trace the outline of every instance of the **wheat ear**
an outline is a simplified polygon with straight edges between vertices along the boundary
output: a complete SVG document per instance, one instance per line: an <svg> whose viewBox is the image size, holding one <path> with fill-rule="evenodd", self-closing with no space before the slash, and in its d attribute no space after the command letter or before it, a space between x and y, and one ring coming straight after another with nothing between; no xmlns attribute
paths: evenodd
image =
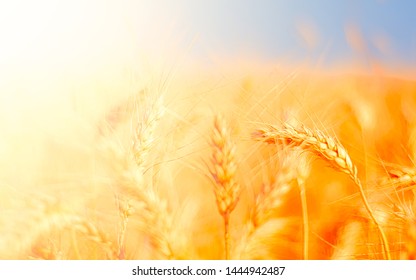
<svg viewBox="0 0 416 280"><path fill-rule="evenodd" d="M393 169L388 171L389 175L390 175L389 182L389 183L397 188L400 188L414 191L416 188L416 170L413 168L409 168L403 167L400 169Z"/></svg>
<svg viewBox="0 0 416 280"><path fill-rule="evenodd" d="M164 112L163 107L163 101L162 96L157 97L156 101L149 102L150 96L142 96L142 98L136 102L136 111L138 111L137 121L135 125L133 137L132 148L134 158L139 168L142 168L147 159L150 150L154 144L155 130L159 121L162 117Z"/></svg>
<svg viewBox="0 0 416 280"><path fill-rule="evenodd" d="M220 116L216 116L214 120L214 125L211 138L212 152L212 159L211 157L212 167L210 172L215 184L214 190L218 209L224 221L224 231L225 253L226 259L229 259L230 247L230 239L229 226L230 214L234 209L239 199L240 191L240 186L235 179L236 166L235 157L235 144L231 141L229 132L224 118Z"/></svg>
<svg viewBox="0 0 416 280"><path fill-rule="evenodd" d="M155 131L164 111L162 95L158 97L155 101L150 98L153 96L143 95L136 105L138 113L133 136L132 151L137 169L131 171L132 178L126 178L132 180L124 186L124 190L134 200L143 206L141 210L144 218L147 229L150 231L154 244L167 259L174 259L178 257L175 253L172 244L172 235L173 229L172 220L172 216L168 209L167 203L165 199L161 197L151 185L144 182L145 176L144 172L145 166L149 161L148 157L150 149L155 145Z"/></svg>
<svg viewBox="0 0 416 280"><path fill-rule="evenodd" d="M168 259L174 259L178 257L173 247L172 237L174 230L172 223L172 215L168 208L167 201L157 193L152 184L148 182L145 170L150 161L149 154L155 143L155 131L159 120L163 114L163 106L161 97L158 98L156 102L152 103L149 96L144 95L140 95L135 104L135 110L132 119L132 142L131 149L127 150L110 139L104 139L105 149L112 159L112 167L115 174L115 180L121 194L129 201L128 212L133 211L140 214L143 230L150 238L152 244L161 257ZM118 241L119 245L118 254L119 258L123 258L125 253L124 246L124 241L128 217L130 213L124 212L128 209L120 209L121 219L119 238Z"/></svg>
<svg viewBox="0 0 416 280"><path fill-rule="evenodd" d="M312 130L302 125L296 128L286 123L281 130L271 125L263 129L257 130L253 135L253 139L273 144L283 141L303 148L314 153L314 154L328 162L332 167L349 175L349 176L357 186L359 189L360 195L368 214L378 229L383 247L383 252L384 258L391 259L389 247L386 235L384 231L375 217L374 213L369 204L363 189L362 184L358 176L357 168L352 162L345 148L335 139L318 130Z"/></svg>

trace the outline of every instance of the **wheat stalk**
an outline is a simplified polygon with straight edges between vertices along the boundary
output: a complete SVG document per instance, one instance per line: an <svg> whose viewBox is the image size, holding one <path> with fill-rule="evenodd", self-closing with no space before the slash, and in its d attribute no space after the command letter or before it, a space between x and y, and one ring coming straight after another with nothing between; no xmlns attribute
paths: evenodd
<svg viewBox="0 0 416 280"><path fill-rule="evenodd" d="M214 120L214 124L211 136L212 156L211 160L212 166L210 172L214 182L214 191L218 210L224 221L225 258L229 260L230 246L230 240L229 225L230 215L236 206L239 199L241 189L239 184L235 179L235 174L237 167L235 160L235 144L231 141L228 129L224 119L222 116L216 116Z"/></svg>
<svg viewBox="0 0 416 280"><path fill-rule="evenodd" d="M125 247L125 237L129 218L132 214L132 208L131 204L127 201L121 201L118 197L117 199L117 204L119 212L120 219L120 223L119 227L120 229L118 235L118 259L125 259L126 250Z"/></svg>
<svg viewBox="0 0 416 280"><path fill-rule="evenodd" d="M357 168L353 163L346 150L337 140L329 136L318 130L312 130L302 125L296 128L286 123L284 123L282 130L270 125L266 128L257 130L253 135L254 140L262 141L271 144L275 144L280 141L284 141L290 144L301 147L313 153L327 162L335 169L343 172L349 175L349 176L357 186L359 188L359 192L367 212L373 222L376 226L379 232L382 241L384 258L391 259L388 241L384 231L375 217L374 213L369 204L365 194L360 180L358 176Z"/></svg>
<svg viewBox="0 0 416 280"><path fill-rule="evenodd" d="M302 207L303 227L303 238L304 242L303 247L303 254L304 260L309 259L309 220L307 203L306 190L305 182L309 175L310 171L309 165L307 161L306 156L302 154L298 154L298 164L296 170L297 176L297 181L300 193L301 203Z"/></svg>

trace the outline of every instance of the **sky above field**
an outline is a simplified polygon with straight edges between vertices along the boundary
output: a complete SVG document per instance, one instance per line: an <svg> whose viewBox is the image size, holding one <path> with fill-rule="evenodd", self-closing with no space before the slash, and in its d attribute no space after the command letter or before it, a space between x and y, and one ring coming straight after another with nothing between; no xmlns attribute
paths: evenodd
<svg viewBox="0 0 416 280"><path fill-rule="evenodd" d="M37 1L17 0L0 2L0 62L9 61L27 63L34 60L40 61L55 55L53 63L59 63L66 60L71 61L84 55L90 60L101 60L101 56L109 57L128 54L139 50L143 56L152 57L160 62L169 58L179 48L183 56L192 60L214 62L227 58L247 58L259 61L301 63L325 66L355 60L364 65L375 61L384 65L395 67L400 66L413 67L416 63L416 1L370 0L365 1L351 0L316 0L312 1L300 0L283 1L277 0L226 0L197 1L187 0L170 1L150 0L62 1L41 0Z"/></svg>
<svg viewBox="0 0 416 280"><path fill-rule="evenodd" d="M258 1L223 1L215 0L213 1L185 1L183 23L198 35L202 46L213 53L225 53L229 55L249 53L254 56L263 59L273 59L282 57L296 62L300 62L306 59L319 60L324 64L344 61L353 58L376 59L388 64L399 64L414 65L416 61L416 1L373 0L361 1L356 0L351 1L343 0L336 1L326 0L304 1L299 0L287 1L262 0Z"/></svg>

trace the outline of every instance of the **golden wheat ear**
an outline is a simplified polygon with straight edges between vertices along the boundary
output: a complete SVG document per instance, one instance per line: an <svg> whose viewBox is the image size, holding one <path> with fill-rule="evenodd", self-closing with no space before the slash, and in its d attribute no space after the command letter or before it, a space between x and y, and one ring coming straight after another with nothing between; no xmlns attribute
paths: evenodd
<svg viewBox="0 0 416 280"><path fill-rule="evenodd" d="M236 180L235 175L237 167L235 160L235 145L231 140L230 134L223 116L216 116L214 120L214 124L211 136L212 156L211 160L212 166L210 172L214 182L214 189L218 210L224 221L224 229L225 255L226 259L229 259L230 247L230 242L229 223L230 215L236 206L238 202L241 190L240 186Z"/></svg>
<svg viewBox="0 0 416 280"><path fill-rule="evenodd" d="M388 181L387 179L389 185L394 186L395 190L404 193L402 194L407 193L411 194L412 198L413 201L416 194L416 169L414 168L410 168L402 167L399 169L394 169L388 170L389 177Z"/></svg>
<svg viewBox="0 0 416 280"><path fill-rule="evenodd" d="M177 230L173 226L172 217L173 215L169 209L167 200L161 196L154 186L152 168L145 175L145 169L152 165L151 151L156 143L155 133L162 115L163 107L162 99L158 98L156 102L151 102L151 96L139 96L135 105L135 111L131 118L132 127L131 134L132 144L128 150L121 145L116 145L114 139L108 138L103 138L103 151L109 154L112 159L111 165L111 169L118 192L124 200L128 201L129 205L126 209L119 209L119 214L121 219L118 240L117 254L119 258L124 258L126 253L126 249L124 244L128 221L139 225L140 233L144 234L148 239L153 251L154 257L165 259L176 259L180 257L178 253L184 251L174 246L174 237ZM144 91L143 94L149 94L153 92ZM135 215L131 215L134 211Z"/></svg>
<svg viewBox="0 0 416 280"><path fill-rule="evenodd" d="M376 226L379 232L383 247L383 254L385 259L391 259L388 241L384 231L375 217L374 213L369 204L367 199L361 182L358 176L357 168L353 163L346 149L335 139L325 134L319 130L313 130L301 125L296 128L286 123L285 122L280 130L274 126L270 125L263 129L259 129L253 133L253 139L271 144L276 144L283 141L296 147L300 147L315 154L318 157L329 163L334 169L348 174L349 176L359 189L360 195L367 212L370 218Z"/></svg>

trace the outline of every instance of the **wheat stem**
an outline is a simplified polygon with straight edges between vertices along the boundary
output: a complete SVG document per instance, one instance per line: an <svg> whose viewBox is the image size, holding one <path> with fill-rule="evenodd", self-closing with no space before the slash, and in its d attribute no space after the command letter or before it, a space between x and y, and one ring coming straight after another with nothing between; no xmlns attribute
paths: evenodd
<svg viewBox="0 0 416 280"><path fill-rule="evenodd" d="M224 217L224 233L225 251L225 259L228 260L229 260L230 250L230 240L229 223L229 213L227 213Z"/></svg>
<svg viewBox="0 0 416 280"><path fill-rule="evenodd" d="M303 183L299 184L301 203L302 208L303 228L303 239L304 243L303 248L303 254L304 260L308 260L309 258L309 224L308 211L305 187Z"/></svg>

